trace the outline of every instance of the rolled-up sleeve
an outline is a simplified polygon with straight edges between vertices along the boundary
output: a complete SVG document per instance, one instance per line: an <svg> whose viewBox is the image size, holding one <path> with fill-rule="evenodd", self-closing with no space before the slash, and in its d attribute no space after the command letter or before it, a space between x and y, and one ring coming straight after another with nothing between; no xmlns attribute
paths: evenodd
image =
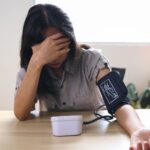
<svg viewBox="0 0 150 150"><path fill-rule="evenodd" d="M20 68L17 74L16 83L15 89L17 90L18 89L20 85L22 80L23 80L24 77L26 72L24 68Z"/></svg>
<svg viewBox="0 0 150 150"><path fill-rule="evenodd" d="M86 51L83 56L83 62L85 74L88 80L96 82L96 78L100 69L104 68L106 65L110 70L110 64L108 59L104 56L100 50L88 50L90 51Z"/></svg>

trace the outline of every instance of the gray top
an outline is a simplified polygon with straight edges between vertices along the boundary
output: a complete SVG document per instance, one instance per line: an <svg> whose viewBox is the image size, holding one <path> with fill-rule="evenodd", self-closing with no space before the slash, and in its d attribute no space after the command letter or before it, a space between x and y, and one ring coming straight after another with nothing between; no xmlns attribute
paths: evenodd
<svg viewBox="0 0 150 150"><path fill-rule="evenodd" d="M86 50L82 49L80 53L75 59L74 63L67 61L64 68L64 73L62 78L61 79L55 76L51 69L49 67L49 72L50 76L54 79L54 84L56 88L57 92L57 95L55 95L49 94L38 97L39 100L42 105L44 104L47 110L78 110L94 110L100 106L104 104L100 93L98 88L96 84L96 77L98 73L99 70L104 67L107 66L109 67L109 63L107 59L101 54L100 50L96 50L90 49ZM17 76L16 89L18 88L26 72L22 67L19 71ZM45 108L40 108L43 109Z"/></svg>

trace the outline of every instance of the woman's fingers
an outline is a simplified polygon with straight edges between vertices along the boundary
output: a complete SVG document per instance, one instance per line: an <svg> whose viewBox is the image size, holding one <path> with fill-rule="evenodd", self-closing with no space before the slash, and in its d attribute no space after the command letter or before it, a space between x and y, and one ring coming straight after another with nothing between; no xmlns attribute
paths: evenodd
<svg viewBox="0 0 150 150"><path fill-rule="evenodd" d="M59 34L58 33L54 35L58 35L58 36L55 36L55 39L56 37L59 39L56 39L54 40L53 36L52 38L53 35L51 36L46 39L46 44L47 42L50 44L47 44L51 47L54 47L58 50L60 50L69 45L70 43L70 39L63 36L59 36L60 34ZM57 37L61 37L62 38L59 38Z"/></svg>
<svg viewBox="0 0 150 150"><path fill-rule="evenodd" d="M142 143L140 141L137 145L137 150L143 150L142 147Z"/></svg>
<svg viewBox="0 0 150 150"><path fill-rule="evenodd" d="M64 37L65 36L61 33L59 32L55 34L54 34L47 38L50 38L54 40Z"/></svg>
<svg viewBox="0 0 150 150"><path fill-rule="evenodd" d="M61 44L65 42L69 42L71 40L68 38L61 38L56 40L55 41L56 45L57 45Z"/></svg>
<svg viewBox="0 0 150 150"><path fill-rule="evenodd" d="M131 145L129 149L130 150L135 150Z"/></svg>
<svg viewBox="0 0 150 150"><path fill-rule="evenodd" d="M49 42L49 43L53 43L52 42L56 45L61 44L61 43L69 41L69 38L63 36L59 38L55 39L52 38L52 36L50 36L45 39L45 40Z"/></svg>
<svg viewBox="0 0 150 150"><path fill-rule="evenodd" d="M130 146L129 150L150 150L150 146L149 142L145 141L144 143L139 142L136 146L136 148L135 148L132 146Z"/></svg>
<svg viewBox="0 0 150 150"><path fill-rule="evenodd" d="M71 50L67 47L66 47L60 51L58 51L58 57L64 55L70 51Z"/></svg>
<svg viewBox="0 0 150 150"><path fill-rule="evenodd" d="M144 142L143 146L144 148L144 150L150 150L150 147L149 142Z"/></svg>
<svg viewBox="0 0 150 150"><path fill-rule="evenodd" d="M58 45L57 44L57 49L60 50L64 49L65 47L69 47L70 41L69 41L62 43Z"/></svg>

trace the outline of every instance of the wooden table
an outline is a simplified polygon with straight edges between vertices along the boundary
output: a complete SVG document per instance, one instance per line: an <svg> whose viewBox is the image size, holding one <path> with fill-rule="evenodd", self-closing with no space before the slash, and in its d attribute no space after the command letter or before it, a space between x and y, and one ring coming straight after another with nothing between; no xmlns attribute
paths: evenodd
<svg viewBox="0 0 150 150"><path fill-rule="evenodd" d="M110 123L106 121L102 120L96 122L92 124L83 126L83 133L78 136L56 137L52 135L50 119L49 120L50 116L56 115L60 115L60 113L40 114L37 112L33 112L34 117L29 120L21 122L16 119L12 111L0 111L0 150L128 150L129 145L130 141L129 137L124 130L120 127L116 121ZM138 113L145 126L150 127L150 109L148 110L137 110L137 114ZM71 112L73 113L68 112L67 115L77 114L81 114L84 116L84 120L88 120L94 117L91 112ZM100 112L105 114L105 111Z"/></svg>

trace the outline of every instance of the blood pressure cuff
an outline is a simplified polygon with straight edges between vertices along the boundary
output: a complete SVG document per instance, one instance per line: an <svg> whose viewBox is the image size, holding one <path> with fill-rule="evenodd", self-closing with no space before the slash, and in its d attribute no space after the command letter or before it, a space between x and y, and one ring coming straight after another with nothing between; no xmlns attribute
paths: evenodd
<svg viewBox="0 0 150 150"><path fill-rule="evenodd" d="M109 73L105 76L100 79L97 84L99 88L101 93L106 106L108 111L110 114L114 114L117 109L122 106L129 103L129 101L127 97L127 89L125 85L119 75L119 74L114 71L113 71Z"/></svg>

